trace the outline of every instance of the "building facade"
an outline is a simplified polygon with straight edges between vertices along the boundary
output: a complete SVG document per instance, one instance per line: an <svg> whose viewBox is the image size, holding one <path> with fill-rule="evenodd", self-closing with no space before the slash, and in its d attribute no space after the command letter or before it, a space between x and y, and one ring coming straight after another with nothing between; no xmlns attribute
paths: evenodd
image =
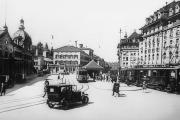
<svg viewBox="0 0 180 120"><path fill-rule="evenodd" d="M140 34L138 34L135 30L128 38L126 34L124 37L124 39L121 39L121 41L119 45L118 46L118 52L120 68L120 73L121 79L126 80L128 79L135 80L131 78L133 77L130 77L134 72L130 70L133 68L139 63L139 57L138 59L139 53L139 42L142 38Z"/></svg>
<svg viewBox="0 0 180 120"><path fill-rule="evenodd" d="M89 55L79 48L78 47L70 46L64 46L56 49L54 49L53 56L54 67L53 72L64 72L62 71L70 72L74 72L80 67L84 66L84 65L88 64L91 59Z"/></svg>
<svg viewBox="0 0 180 120"><path fill-rule="evenodd" d="M171 91L179 91L180 93L180 82L179 78L180 74L180 45L179 47L180 41L180 1L174 1L153 12L155 13L149 16L149 17L145 19L146 23L145 24L142 28L140 28L142 35L142 39L140 39L139 44L139 54L138 58L137 65L130 69L127 69L127 71L132 71L130 72L134 74L128 74L124 75L127 77L129 76L133 78L134 78L137 85L141 85L144 80L148 82L148 86L153 88L157 88L161 90L164 90L171 89ZM120 56L122 60L124 56ZM123 64L120 65L123 66Z"/></svg>
<svg viewBox="0 0 180 120"><path fill-rule="evenodd" d="M38 51L37 46L35 46L35 51L34 55L35 53L34 58L34 67L38 73L38 71L46 71L48 74L50 71L50 67L49 67L52 63L53 65L53 62L51 52L48 48L44 47L42 53L42 55L40 55Z"/></svg>
<svg viewBox="0 0 180 120"><path fill-rule="evenodd" d="M4 27L4 30L1 30L0 33L0 74L1 77L6 76L8 76L8 84L13 86L14 82L17 82L21 80L24 80L26 77L34 72L33 64L33 60L31 52L30 53L32 44L31 38L25 30L24 24L24 20L22 19L21 18L19 28L14 34L12 38L10 37L7 26ZM4 81L4 78L2 78L0 79Z"/></svg>

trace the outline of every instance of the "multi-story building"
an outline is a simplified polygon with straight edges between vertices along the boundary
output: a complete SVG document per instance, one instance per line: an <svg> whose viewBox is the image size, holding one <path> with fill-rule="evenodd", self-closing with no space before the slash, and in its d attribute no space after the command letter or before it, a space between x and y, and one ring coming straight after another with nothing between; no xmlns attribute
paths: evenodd
<svg viewBox="0 0 180 120"><path fill-rule="evenodd" d="M32 44L31 38L25 30L24 24L24 20L22 18L20 21L19 31L18 29L14 34L12 38L10 37L7 26L4 27L4 30L0 30L0 76L8 76L8 83L12 85L15 81L17 82L20 80L24 80L26 77L34 72L33 64L33 60L31 52L30 52ZM0 82L4 81L2 79L4 78L0 78Z"/></svg>
<svg viewBox="0 0 180 120"><path fill-rule="evenodd" d="M40 55L37 48L35 46L35 51L34 55L35 53L34 58L34 67L38 73L38 71L43 71L41 70L48 72L50 71L49 65L53 64L52 56L51 55L51 51L46 47L43 48L42 55Z"/></svg>
<svg viewBox="0 0 180 120"><path fill-rule="evenodd" d="M180 1L174 1L168 4L167 4L158 10L154 12L154 14L147 18L146 19L146 24L139 30L142 30L143 38L143 39L140 43L139 55L140 59L139 69L142 69L141 72L142 75L146 76L153 81L161 83L165 85L165 87L172 83L173 80L173 84L177 86L179 83L179 68L178 66L180 62L180 46L179 48L180 40Z"/></svg>
<svg viewBox="0 0 180 120"><path fill-rule="evenodd" d="M139 34L135 31L136 32L133 32L128 38L127 35L125 35L123 40L122 38L120 44L118 44L118 52L120 68L120 75L122 79L126 79L127 75L132 74L132 68L133 68L137 65L139 61L138 57L139 53L139 42L141 39L141 35Z"/></svg>
<svg viewBox="0 0 180 120"><path fill-rule="evenodd" d="M53 57L54 67L54 71L52 72L62 72L60 71L74 72L80 67L85 66L83 65L89 64L87 63L91 60L91 56L90 58L89 54L85 53L84 51L77 47L71 46L65 46L55 49L54 50Z"/></svg>

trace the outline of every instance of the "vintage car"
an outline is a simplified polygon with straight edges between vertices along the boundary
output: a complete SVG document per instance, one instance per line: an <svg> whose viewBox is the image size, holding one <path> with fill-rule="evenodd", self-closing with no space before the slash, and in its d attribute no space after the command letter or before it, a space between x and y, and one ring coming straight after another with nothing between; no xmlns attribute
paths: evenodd
<svg viewBox="0 0 180 120"><path fill-rule="evenodd" d="M56 105L58 105L62 107L64 109L68 109L69 107L72 103L81 102L83 104L87 104L89 101L88 95L81 91L77 90L77 86L75 85L62 84L59 84L55 85L49 85L47 88L47 94L48 100L47 98L47 103L50 108L52 108Z"/></svg>

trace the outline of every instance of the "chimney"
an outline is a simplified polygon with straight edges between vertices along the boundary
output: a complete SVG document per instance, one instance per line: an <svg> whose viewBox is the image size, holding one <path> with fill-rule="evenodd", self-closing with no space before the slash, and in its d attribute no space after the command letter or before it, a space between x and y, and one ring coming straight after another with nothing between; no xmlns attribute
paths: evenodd
<svg viewBox="0 0 180 120"><path fill-rule="evenodd" d="M83 44L79 44L79 48L83 48Z"/></svg>
<svg viewBox="0 0 180 120"><path fill-rule="evenodd" d="M75 42L75 47L77 47L77 39Z"/></svg>

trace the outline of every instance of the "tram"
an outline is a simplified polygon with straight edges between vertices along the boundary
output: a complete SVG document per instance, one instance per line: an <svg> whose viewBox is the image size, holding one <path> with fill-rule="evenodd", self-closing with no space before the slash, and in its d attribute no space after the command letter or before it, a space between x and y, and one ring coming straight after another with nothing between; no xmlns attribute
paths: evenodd
<svg viewBox="0 0 180 120"><path fill-rule="evenodd" d="M87 70L81 68L81 70L80 68L77 72L77 81L81 83L82 82L88 82L88 74Z"/></svg>

